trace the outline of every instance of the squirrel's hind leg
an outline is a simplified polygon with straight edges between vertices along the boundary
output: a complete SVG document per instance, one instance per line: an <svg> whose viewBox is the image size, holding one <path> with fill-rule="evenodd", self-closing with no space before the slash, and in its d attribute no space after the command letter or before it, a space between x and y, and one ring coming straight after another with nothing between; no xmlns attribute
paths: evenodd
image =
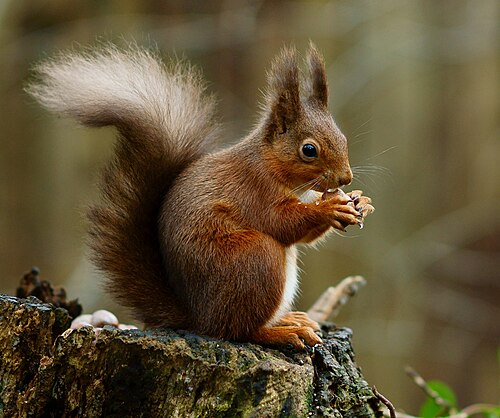
<svg viewBox="0 0 500 418"><path fill-rule="evenodd" d="M308 326L274 326L270 327L263 327L252 336L251 341L259 344L280 345L290 344L298 350L304 350L305 348L304 342L311 346L318 344L322 344L321 338L315 334L312 328Z"/></svg>
<svg viewBox="0 0 500 418"><path fill-rule="evenodd" d="M287 312L281 319L280 317L279 321L274 325L279 326L303 326L312 328L315 332L320 330L320 325L315 321L310 318L307 313L298 311Z"/></svg>

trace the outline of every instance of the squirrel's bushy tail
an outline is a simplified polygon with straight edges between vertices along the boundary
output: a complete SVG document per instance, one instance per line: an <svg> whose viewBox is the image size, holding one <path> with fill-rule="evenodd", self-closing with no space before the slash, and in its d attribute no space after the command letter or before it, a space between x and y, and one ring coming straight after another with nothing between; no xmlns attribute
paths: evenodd
<svg viewBox="0 0 500 418"><path fill-rule="evenodd" d="M65 53L36 67L37 80L29 85L26 90L48 109L74 118L85 125L94 126L115 125L119 134L114 158L105 170L101 183L102 201L90 209L90 245L95 263L108 276L107 287L120 301L134 310L138 318L150 326L168 325L182 327L189 321L182 308L176 305L167 283L161 256L157 222L162 200L177 175L191 162L207 152L218 134L218 128L214 120L214 98L204 95L204 88L199 74L190 67L178 62L167 66L153 53L142 50L135 46L123 51L110 44L82 53ZM150 304L153 295L157 295L155 307Z"/></svg>

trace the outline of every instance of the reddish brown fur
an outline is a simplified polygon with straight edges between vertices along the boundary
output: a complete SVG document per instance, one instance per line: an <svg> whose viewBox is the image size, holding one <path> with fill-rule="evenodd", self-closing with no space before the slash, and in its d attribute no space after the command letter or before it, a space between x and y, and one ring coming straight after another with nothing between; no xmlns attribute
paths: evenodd
<svg viewBox="0 0 500 418"><path fill-rule="evenodd" d="M213 153L204 153L200 138L190 141L184 140L182 150L176 150L175 145L158 146L161 135L149 124L131 118L107 121L118 126L121 135L115 158L105 172L102 185L104 203L91 210L91 245L97 265L108 273L111 291L134 310L147 326L184 328L215 337L263 343L290 344L302 348L301 338L311 345L321 341L312 331L316 324L297 313L274 318L286 293L287 249L300 242L309 243L333 228L359 223L359 211L347 205L349 198L337 197L309 205L300 201L300 185L318 178L313 188L320 192L350 183L352 176L348 159L346 140L327 111L328 94L324 62L312 44L307 58L308 76L305 98L301 98L300 73L295 49L285 49L275 60L271 68L265 107L259 124L248 136L235 146ZM305 163L298 150L308 138L319 145L319 159ZM92 124L92 116L85 115L85 123ZM208 118L209 114L198 114L191 117ZM206 120L204 125L210 126L212 121Z"/></svg>
<svg viewBox="0 0 500 418"><path fill-rule="evenodd" d="M301 204L297 196L289 190L319 176L324 176L317 187L322 190L337 187L350 182L352 177L348 161L346 141L326 110L326 79L322 62L317 52L312 48L310 55L311 76L316 80L310 84L320 91L310 91L309 101L299 100L299 78L295 51L287 50L275 61L270 74L270 90L268 94L268 106L272 110L265 114L260 124L246 139L231 148L202 157L186 169L175 181L164 202L161 219L165 263L171 285L191 314L192 327L202 333L230 339L277 342L291 342L289 334L296 331L266 326L278 307L285 283L285 248L299 242L309 242L321 236L333 225L356 223L357 210L346 205L348 200L334 199L311 205ZM305 138L314 138L321 146L321 158L316 162L305 164L298 155L298 147Z"/></svg>

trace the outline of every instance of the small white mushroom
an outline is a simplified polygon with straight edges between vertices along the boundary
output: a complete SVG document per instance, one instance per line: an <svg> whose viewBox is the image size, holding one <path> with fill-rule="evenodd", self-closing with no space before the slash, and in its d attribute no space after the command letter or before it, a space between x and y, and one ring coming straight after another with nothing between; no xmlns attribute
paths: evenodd
<svg viewBox="0 0 500 418"><path fill-rule="evenodd" d="M74 319L73 320L70 327L72 329L78 329L82 327L83 326L91 326L92 316L91 314L84 314L79 316Z"/></svg>
<svg viewBox="0 0 500 418"><path fill-rule="evenodd" d="M133 325L125 324L119 324L118 327L121 330L128 330L133 329L137 329L139 328Z"/></svg>
<svg viewBox="0 0 500 418"><path fill-rule="evenodd" d="M78 322L73 325L73 322L72 325L72 329L80 329L80 328L88 326L93 328L92 324L88 323L89 322L85 322L81 321L83 322Z"/></svg>
<svg viewBox="0 0 500 418"><path fill-rule="evenodd" d="M91 323L94 327L102 327L106 325L111 325L117 327L118 327L119 323L119 322L116 316L112 313L106 310L98 310L92 314Z"/></svg>

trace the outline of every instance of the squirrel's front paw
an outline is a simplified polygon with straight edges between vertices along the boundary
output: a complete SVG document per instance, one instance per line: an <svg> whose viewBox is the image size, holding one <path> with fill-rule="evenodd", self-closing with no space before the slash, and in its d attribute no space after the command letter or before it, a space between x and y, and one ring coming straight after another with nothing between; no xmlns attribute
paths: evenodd
<svg viewBox="0 0 500 418"><path fill-rule="evenodd" d="M372 199L366 196L362 196L363 192L360 190L355 190L346 194L351 198L355 208L360 214L362 219L359 224L362 228L364 218L375 211L375 208L371 205Z"/></svg>
<svg viewBox="0 0 500 418"><path fill-rule="evenodd" d="M336 189L332 191L328 191L323 194L323 200L321 204L328 213L328 216L330 225L337 229L344 231L346 226L360 224L363 218L362 213L356 208L352 198L345 193L340 189Z"/></svg>

